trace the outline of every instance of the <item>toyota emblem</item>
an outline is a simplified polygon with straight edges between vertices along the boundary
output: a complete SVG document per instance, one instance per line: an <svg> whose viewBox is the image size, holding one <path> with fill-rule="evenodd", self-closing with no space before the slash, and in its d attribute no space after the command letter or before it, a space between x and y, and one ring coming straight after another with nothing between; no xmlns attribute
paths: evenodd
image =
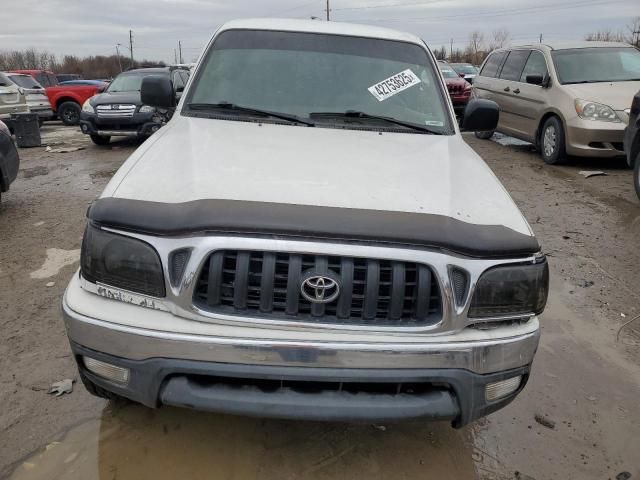
<svg viewBox="0 0 640 480"><path fill-rule="evenodd" d="M330 273L320 273L311 271L303 274L301 285L301 292L303 297L312 303L325 304L333 301L340 295L340 285L337 275Z"/></svg>

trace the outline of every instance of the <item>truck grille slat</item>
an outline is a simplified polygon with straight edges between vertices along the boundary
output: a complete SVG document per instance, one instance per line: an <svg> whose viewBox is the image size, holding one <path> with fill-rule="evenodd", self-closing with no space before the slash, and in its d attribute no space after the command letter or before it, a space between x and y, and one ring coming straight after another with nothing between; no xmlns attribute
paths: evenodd
<svg viewBox="0 0 640 480"><path fill-rule="evenodd" d="M276 260L276 255L271 252L265 252L263 257L260 290L260 311L264 313L268 313L272 311L273 307L274 287Z"/></svg>
<svg viewBox="0 0 640 480"><path fill-rule="evenodd" d="M286 313L289 315L296 315L298 312L299 296L300 298L299 289L302 266L302 257L299 255L293 254L289 256L287 286L287 296L286 300L287 304Z"/></svg>
<svg viewBox="0 0 640 480"><path fill-rule="evenodd" d="M439 286L430 267L426 265L402 261L279 252L226 250L213 252L204 263L194 290L194 304L199 308L214 313L244 315L289 321L371 326L428 326L439 322L442 317L442 300ZM303 274L326 275L340 280L340 293L337 299L327 303L312 302L301 294Z"/></svg>
<svg viewBox="0 0 640 480"><path fill-rule="evenodd" d="M224 256L224 252L218 251L211 255L209 259L209 266L207 288L207 302L209 306L216 306L220 304L221 298L221 291L222 273Z"/></svg>

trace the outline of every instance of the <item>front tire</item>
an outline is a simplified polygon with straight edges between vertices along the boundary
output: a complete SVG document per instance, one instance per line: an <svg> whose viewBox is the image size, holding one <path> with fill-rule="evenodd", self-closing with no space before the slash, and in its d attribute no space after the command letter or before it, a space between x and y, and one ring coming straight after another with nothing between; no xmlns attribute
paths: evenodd
<svg viewBox="0 0 640 480"><path fill-rule="evenodd" d="M545 163L552 165L562 164L566 158L565 134L562 123L558 117L552 116L546 120L541 131L540 140L540 147L541 155Z"/></svg>
<svg viewBox="0 0 640 480"><path fill-rule="evenodd" d="M92 395L101 398L116 402L121 402L127 400L122 397L114 393L104 389L95 384L90 380L80 371L80 378L86 390Z"/></svg>
<svg viewBox="0 0 640 480"><path fill-rule="evenodd" d="M491 130L492 131L478 131L474 132L475 136L480 139L487 140L493 137L495 131Z"/></svg>
<svg viewBox="0 0 640 480"><path fill-rule="evenodd" d="M104 146L109 144L111 136L103 136L92 134L91 133L90 137L94 144L101 146Z"/></svg>
<svg viewBox="0 0 640 480"><path fill-rule="evenodd" d="M640 199L640 154L636 157L635 162L633 176L634 185L636 193L639 199Z"/></svg>
<svg viewBox="0 0 640 480"><path fill-rule="evenodd" d="M80 118L81 106L77 103L72 101L68 101L61 104L58 108L57 113L61 120L65 125L70 126L78 125Z"/></svg>

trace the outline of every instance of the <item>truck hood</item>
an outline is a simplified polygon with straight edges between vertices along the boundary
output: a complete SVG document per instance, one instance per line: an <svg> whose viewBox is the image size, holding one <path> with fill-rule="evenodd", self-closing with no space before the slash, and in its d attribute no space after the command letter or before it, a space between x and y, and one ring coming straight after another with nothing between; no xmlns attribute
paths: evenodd
<svg viewBox="0 0 640 480"><path fill-rule="evenodd" d="M436 214L471 224L504 226L518 233L531 236L530 227L506 191L488 167L459 135L438 135L333 129L183 117L177 114L170 123L147 141L129 158L112 179L102 196L174 204L206 199L234 200L423 214Z"/></svg>
<svg viewBox="0 0 640 480"><path fill-rule="evenodd" d="M140 105L142 102L140 92L107 92L101 93L92 97L90 102L93 107L106 104L129 104Z"/></svg>
<svg viewBox="0 0 640 480"><path fill-rule="evenodd" d="M625 82L607 82L583 84L574 84L566 85L576 98L601 103L609 106L615 110L622 110L629 109L633 100L634 95L640 90L640 81L627 81Z"/></svg>

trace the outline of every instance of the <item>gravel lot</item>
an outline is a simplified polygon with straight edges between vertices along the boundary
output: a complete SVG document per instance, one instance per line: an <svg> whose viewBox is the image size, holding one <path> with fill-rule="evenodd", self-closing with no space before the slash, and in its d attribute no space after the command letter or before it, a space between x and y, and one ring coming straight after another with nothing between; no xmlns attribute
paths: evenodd
<svg viewBox="0 0 640 480"><path fill-rule="evenodd" d="M95 147L78 130L51 123L43 127L44 140L52 147L21 150L21 173L0 204L0 406L0 478L32 479L57 478L86 479L311 478L344 479L365 478L598 479L639 478L638 441L640 434L640 319L618 332L621 326L639 314L640 204L633 191L630 171L624 168L624 162L576 160L566 167L545 166L529 145L477 140L473 135L464 136L493 169L523 211L550 256L552 284L549 306L542 319L543 335L530 382L521 396L507 408L462 430L452 430L447 424L353 425L258 420L164 408L154 411L134 405L113 405L91 396L77 383L72 394L55 397L46 394L50 383L77 376L60 315L60 300L67 282L76 268L87 206L98 196L115 170L138 145L119 141L106 148ZM584 178L580 170L602 170L608 175Z"/></svg>

